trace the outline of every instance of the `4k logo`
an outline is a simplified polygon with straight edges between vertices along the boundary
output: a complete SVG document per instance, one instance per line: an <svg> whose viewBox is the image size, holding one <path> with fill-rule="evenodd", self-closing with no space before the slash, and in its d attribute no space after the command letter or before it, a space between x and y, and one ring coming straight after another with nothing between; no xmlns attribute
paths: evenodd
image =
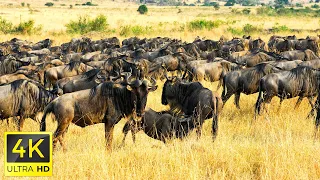
<svg viewBox="0 0 320 180"><path fill-rule="evenodd" d="M34 132L30 133L22 132L6 132L5 135L5 175L8 176L52 176L52 134L47 132Z"/></svg>

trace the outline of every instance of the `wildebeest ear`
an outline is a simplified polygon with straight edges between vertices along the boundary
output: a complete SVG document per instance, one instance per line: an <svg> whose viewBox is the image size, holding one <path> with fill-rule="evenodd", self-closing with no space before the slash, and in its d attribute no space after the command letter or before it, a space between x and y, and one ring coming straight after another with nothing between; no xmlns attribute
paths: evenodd
<svg viewBox="0 0 320 180"><path fill-rule="evenodd" d="M132 91L133 90L131 86L129 85L126 86L127 90Z"/></svg>
<svg viewBox="0 0 320 180"><path fill-rule="evenodd" d="M151 91L155 91L158 87L158 85L154 85L156 86L149 87L148 89L149 93Z"/></svg>

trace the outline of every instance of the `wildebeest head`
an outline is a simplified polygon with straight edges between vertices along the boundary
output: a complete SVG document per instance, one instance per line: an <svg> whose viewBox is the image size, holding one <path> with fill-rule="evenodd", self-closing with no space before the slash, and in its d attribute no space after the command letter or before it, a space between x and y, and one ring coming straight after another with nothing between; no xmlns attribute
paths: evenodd
<svg viewBox="0 0 320 180"><path fill-rule="evenodd" d="M156 82L153 78L152 81L153 81L151 85L150 84L147 80L141 79L136 79L130 82L128 80L131 75L131 72L130 74L125 76L124 84L128 85L127 86L127 89L132 92L133 96L131 96L134 103L135 109L134 107L135 111L134 115L135 115L139 118L141 118L144 114L145 107L147 102L147 96L150 91L155 91L157 88Z"/></svg>
<svg viewBox="0 0 320 180"><path fill-rule="evenodd" d="M172 95L174 96L172 92L171 94L171 91L173 88L175 82L176 82L178 78L175 76L171 77L167 77L167 75L165 75L166 79L167 79L165 83L164 83L162 95L161 101L163 105L168 105Z"/></svg>

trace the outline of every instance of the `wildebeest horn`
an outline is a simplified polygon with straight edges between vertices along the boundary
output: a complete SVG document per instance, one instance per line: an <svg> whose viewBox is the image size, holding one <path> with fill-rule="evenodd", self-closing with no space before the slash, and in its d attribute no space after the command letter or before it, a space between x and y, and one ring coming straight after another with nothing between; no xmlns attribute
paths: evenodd
<svg viewBox="0 0 320 180"><path fill-rule="evenodd" d="M157 86L156 85L156 81L152 76L151 81L152 82L151 87Z"/></svg>
<svg viewBox="0 0 320 180"><path fill-rule="evenodd" d="M119 72L117 70L116 73L117 75L115 77L111 76L109 76L109 79L113 81L114 81L120 78L121 76Z"/></svg>
<svg viewBox="0 0 320 180"><path fill-rule="evenodd" d="M127 72L125 76L124 74L124 83L128 85L130 85L129 80L130 76L131 78L131 73Z"/></svg>
<svg viewBox="0 0 320 180"><path fill-rule="evenodd" d="M121 72L121 76L124 77L129 75L127 74L130 74L129 78L131 76L132 72L132 68L130 66L130 72Z"/></svg>

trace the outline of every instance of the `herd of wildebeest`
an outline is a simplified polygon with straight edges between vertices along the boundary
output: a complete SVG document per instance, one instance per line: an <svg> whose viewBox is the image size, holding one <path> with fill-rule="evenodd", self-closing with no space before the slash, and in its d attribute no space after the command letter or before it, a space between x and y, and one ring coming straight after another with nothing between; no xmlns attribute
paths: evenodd
<svg viewBox="0 0 320 180"><path fill-rule="evenodd" d="M218 130L218 118L223 106L231 96L235 94L235 106L240 109L239 101L241 93L250 94L259 93L255 106L255 117L260 116L275 95L280 98L280 106L284 99L299 97L295 107L298 108L303 98L307 98L311 106L310 117L314 116L317 111L316 124L316 132L320 123L320 112L317 105L320 98L314 101L318 93L320 82L320 65L319 52L320 36L309 36L304 39L299 39L295 36L280 36L272 35L268 42L246 36L229 40L223 37L216 41L197 37L193 42L189 43L180 40L163 37L141 39L134 37L123 40L121 44L118 38L114 37L94 41L85 37L74 39L59 46L52 46L52 41L48 39L35 43L15 38L0 44L0 119L8 121L10 117L17 123L18 131L22 130L25 118L30 118L39 122L41 131L46 131L46 119L49 114L58 122L58 126L54 134L53 147L59 142L65 148L63 138L71 122L81 127L87 126L99 123L104 123L107 148L111 148L114 126L123 118L128 118L123 130L124 135L123 144L128 131L132 132L133 141L135 141L135 133L141 130L151 137L165 142L171 138L182 138L188 135L192 129L196 129L197 136L201 137L201 131L204 120L212 118L212 134L214 140ZM165 80L162 91L161 104L170 106L170 110L158 112L146 107L147 99L149 92L156 91L158 80ZM202 86L199 81L219 81L218 88L224 87L221 95ZM37 118L37 113L43 113L42 118Z"/></svg>

